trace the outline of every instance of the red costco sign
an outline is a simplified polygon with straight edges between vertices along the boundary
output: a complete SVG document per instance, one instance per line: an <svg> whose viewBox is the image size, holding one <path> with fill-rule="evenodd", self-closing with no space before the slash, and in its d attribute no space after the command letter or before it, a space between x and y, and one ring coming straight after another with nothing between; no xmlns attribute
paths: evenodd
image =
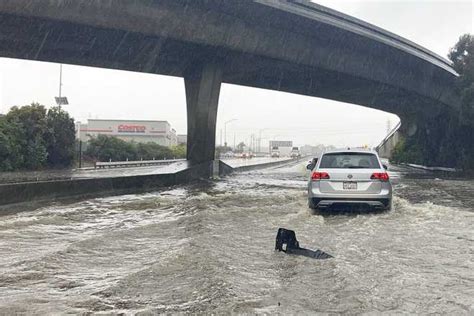
<svg viewBox="0 0 474 316"><path fill-rule="evenodd" d="M119 125L118 128L118 132L121 133L145 133L146 131L146 126L134 125Z"/></svg>

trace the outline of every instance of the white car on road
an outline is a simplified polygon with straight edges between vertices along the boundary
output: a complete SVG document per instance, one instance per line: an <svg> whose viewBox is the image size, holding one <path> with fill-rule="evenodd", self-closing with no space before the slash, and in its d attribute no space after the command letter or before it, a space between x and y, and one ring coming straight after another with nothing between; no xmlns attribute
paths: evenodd
<svg viewBox="0 0 474 316"><path fill-rule="evenodd" d="M325 152L317 159L315 158L307 167L311 172L311 176L308 183L308 204L311 209L328 209L351 206L364 207L381 210L390 210L392 203L392 187L389 176L386 170L387 167L381 163L380 159L375 151L362 149L344 149Z"/></svg>

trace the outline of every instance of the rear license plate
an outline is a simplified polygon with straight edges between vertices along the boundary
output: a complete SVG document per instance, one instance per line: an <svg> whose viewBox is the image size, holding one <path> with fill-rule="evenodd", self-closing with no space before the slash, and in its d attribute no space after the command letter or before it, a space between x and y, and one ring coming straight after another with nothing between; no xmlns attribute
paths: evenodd
<svg viewBox="0 0 474 316"><path fill-rule="evenodd" d="M357 190L357 182L343 182L343 189L346 190Z"/></svg>

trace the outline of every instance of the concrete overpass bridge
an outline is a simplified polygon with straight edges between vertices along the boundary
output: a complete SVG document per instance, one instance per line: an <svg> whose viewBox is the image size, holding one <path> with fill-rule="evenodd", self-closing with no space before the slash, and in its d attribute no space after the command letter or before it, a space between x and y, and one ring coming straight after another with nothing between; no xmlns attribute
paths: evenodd
<svg viewBox="0 0 474 316"><path fill-rule="evenodd" d="M447 60L408 40L352 17L304 0L37 0L1 0L0 5L0 57L7 57L108 68L183 77L186 91L188 126L188 159L195 163L206 163L214 159L216 119L221 83L227 83L275 90L342 101L383 110L398 114L404 122L420 115L438 112L445 107L456 107L460 104L452 86L456 74Z"/></svg>

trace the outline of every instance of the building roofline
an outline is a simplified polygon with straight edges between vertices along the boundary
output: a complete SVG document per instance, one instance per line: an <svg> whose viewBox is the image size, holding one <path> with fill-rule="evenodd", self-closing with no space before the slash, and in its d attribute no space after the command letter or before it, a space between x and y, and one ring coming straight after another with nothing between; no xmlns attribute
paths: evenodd
<svg viewBox="0 0 474 316"><path fill-rule="evenodd" d="M112 121L129 122L158 122L171 124L168 121L164 120L142 120L132 119L128 120L122 119L88 119L88 121Z"/></svg>

